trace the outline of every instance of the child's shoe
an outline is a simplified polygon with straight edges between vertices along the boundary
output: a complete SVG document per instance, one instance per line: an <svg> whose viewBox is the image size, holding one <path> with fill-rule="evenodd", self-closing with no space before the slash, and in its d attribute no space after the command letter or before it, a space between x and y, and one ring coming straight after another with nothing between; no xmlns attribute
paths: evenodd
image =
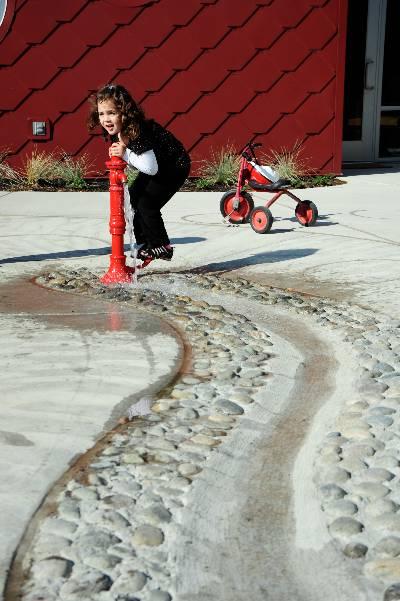
<svg viewBox="0 0 400 601"><path fill-rule="evenodd" d="M146 247L142 246L142 247L138 249L136 257L140 260L143 261L147 259L148 259L148 250Z"/></svg>
<svg viewBox="0 0 400 601"><path fill-rule="evenodd" d="M149 260L160 259L170 261L173 256L173 247L170 245L161 246L152 248L143 248L139 250L138 254L138 258L142 260Z"/></svg>

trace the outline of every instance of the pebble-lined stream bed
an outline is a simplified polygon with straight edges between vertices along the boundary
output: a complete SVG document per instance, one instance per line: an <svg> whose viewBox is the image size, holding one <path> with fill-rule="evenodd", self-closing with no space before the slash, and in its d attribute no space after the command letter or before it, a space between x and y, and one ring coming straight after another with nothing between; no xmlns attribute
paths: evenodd
<svg viewBox="0 0 400 601"><path fill-rule="evenodd" d="M95 599L101 601L167 601L174 598L173 569L174 555L173 542L180 525L182 513L188 510L191 486L200 475L213 451L222 447L254 401L259 390L267 386L272 376L268 364L273 348L271 337L253 323L251 317L235 313L234 320L223 307L166 290L179 290L180 283L227 295L240 295L263 305L278 305L295 315L309 314L321 328L326 326L336 331L357 361L357 395L345 399L334 430L327 433L315 458L314 477L329 532L349 561L362 561L365 577L384 583L384 601L400 599L400 434L400 321L375 315L372 311L352 305L270 288L242 279L223 278L218 274L147 274L136 289L129 287L108 288L100 284L96 274L81 269L74 272L66 270L41 275L37 282L42 285L117 300L163 315L181 330L191 349L191 369L155 400L150 415L131 422L117 431L88 464L84 478L68 479L47 516L39 520L31 541L18 561L25 578L23 597L24 601L75 601ZM163 285L163 292L150 287L160 280Z"/></svg>

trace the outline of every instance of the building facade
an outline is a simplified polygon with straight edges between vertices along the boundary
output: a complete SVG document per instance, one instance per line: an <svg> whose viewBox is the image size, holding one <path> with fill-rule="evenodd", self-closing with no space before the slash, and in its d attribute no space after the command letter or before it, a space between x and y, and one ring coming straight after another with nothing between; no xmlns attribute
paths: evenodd
<svg viewBox="0 0 400 601"><path fill-rule="evenodd" d="M0 148L10 148L12 161L17 165L35 148L48 151L62 150L75 158L87 152L100 170L104 165L106 149L100 132L89 134L85 124L90 94L108 82L124 84L142 105L147 114L166 126L180 138L191 153L195 172L200 162L226 146L242 147L250 139L262 142L266 153L301 146L302 157L311 170L322 173L341 173L343 153L346 160L373 161L400 155L397 142L398 86L392 68L397 45L395 19L399 12L398 0L125 0L0 0Z"/></svg>

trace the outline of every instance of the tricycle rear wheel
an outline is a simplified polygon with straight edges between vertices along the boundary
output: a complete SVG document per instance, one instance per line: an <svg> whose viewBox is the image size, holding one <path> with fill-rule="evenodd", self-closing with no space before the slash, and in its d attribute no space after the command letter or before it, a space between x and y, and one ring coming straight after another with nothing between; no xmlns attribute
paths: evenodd
<svg viewBox="0 0 400 601"><path fill-rule="evenodd" d="M313 202L308 200L304 200L299 202L296 207L295 211L295 215L298 222L303 226L308 227L314 225L318 217L318 211L316 206Z"/></svg>
<svg viewBox="0 0 400 601"><path fill-rule="evenodd" d="M247 192L241 190L239 197L239 204L237 208L235 208L236 190L228 190L222 197L220 201L220 212L225 219L229 214L229 222L234 224L245 223L249 221L250 214L254 207L254 202L251 195Z"/></svg>

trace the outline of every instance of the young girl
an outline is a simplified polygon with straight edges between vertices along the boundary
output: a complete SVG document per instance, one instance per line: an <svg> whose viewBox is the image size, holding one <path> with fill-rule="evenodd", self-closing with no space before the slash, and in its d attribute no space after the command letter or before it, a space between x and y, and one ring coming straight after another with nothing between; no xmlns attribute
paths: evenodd
<svg viewBox="0 0 400 601"><path fill-rule="evenodd" d="M113 142L109 150L110 156L120 157L140 172L129 190L131 202L134 212L134 233L137 245L141 247L137 253L140 260L153 259L172 260L173 250L161 214L161 209L182 186L190 171L190 158L183 146L171 133L152 119L146 119L144 112L122 85L107 85L99 90L93 100L93 104L88 121L89 131L93 130L96 126L101 125L104 136Z"/></svg>

